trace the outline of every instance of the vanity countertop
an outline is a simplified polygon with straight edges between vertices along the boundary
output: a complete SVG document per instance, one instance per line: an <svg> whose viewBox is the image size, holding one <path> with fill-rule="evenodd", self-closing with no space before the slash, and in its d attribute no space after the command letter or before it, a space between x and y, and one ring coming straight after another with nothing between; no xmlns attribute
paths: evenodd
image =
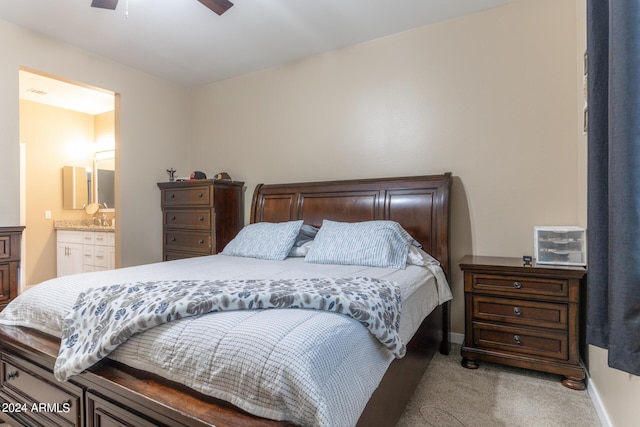
<svg viewBox="0 0 640 427"><path fill-rule="evenodd" d="M105 226L95 224L93 220L55 220L53 225L55 230L89 231L115 232L115 228L113 224Z"/></svg>

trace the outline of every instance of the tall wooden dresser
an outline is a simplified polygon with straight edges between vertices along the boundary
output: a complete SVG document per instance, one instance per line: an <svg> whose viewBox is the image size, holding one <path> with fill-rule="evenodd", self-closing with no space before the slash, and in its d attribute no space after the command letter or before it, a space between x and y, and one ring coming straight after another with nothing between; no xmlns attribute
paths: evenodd
<svg viewBox="0 0 640 427"><path fill-rule="evenodd" d="M525 266L521 259L513 258L474 256L463 257L459 264L464 273L465 309L465 341L461 350L462 366L472 369L478 368L478 361L482 360L562 375L566 378L561 383L571 389L584 390L585 371L580 361L580 326L582 322L580 308L584 290L586 271L584 267L546 265Z"/></svg>
<svg viewBox="0 0 640 427"><path fill-rule="evenodd" d="M14 227L0 227L0 311L2 311L7 304L18 295L18 273L20 268L21 252L21 239L24 226L16 226Z"/></svg>
<svg viewBox="0 0 640 427"><path fill-rule="evenodd" d="M243 196L244 182L207 179L157 183L161 191L161 206L163 214L163 260L165 261L214 254L222 251L226 244L234 238L244 224L244 207Z"/></svg>

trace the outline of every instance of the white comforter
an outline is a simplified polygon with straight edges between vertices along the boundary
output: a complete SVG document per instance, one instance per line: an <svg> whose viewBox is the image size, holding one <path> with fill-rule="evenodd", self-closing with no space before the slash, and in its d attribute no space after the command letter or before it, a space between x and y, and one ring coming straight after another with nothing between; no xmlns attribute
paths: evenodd
<svg viewBox="0 0 640 427"><path fill-rule="evenodd" d="M132 367L152 372L201 392L227 401L260 417L290 421L302 425L347 426L354 425L394 356L356 320L340 314L310 310L286 309L225 312L189 318L160 325L131 338L108 357ZM442 278L436 282L431 268L408 266L403 270L350 266L306 264L303 258L289 258L284 261L270 261L216 255L108 271L67 276L42 283L19 296L0 315L0 324L26 326L60 337L63 319L81 291L91 287L145 280L214 279L262 279L363 276L380 278L395 282L401 288L402 304L400 336L407 343L423 319L441 301L450 298L450 290Z"/></svg>

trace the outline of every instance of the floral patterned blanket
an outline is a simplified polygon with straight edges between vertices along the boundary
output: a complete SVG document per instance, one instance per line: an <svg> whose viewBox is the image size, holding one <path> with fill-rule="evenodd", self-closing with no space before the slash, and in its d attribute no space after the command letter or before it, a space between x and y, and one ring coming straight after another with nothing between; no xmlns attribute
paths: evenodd
<svg viewBox="0 0 640 427"><path fill-rule="evenodd" d="M133 335L163 323L187 317L232 310L280 308L316 309L340 313L358 320L387 348L398 358L404 357L406 349L398 334L400 315L400 289L389 281L365 277L350 278L269 280L170 280L122 284L93 288L79 295L77 301L65 318L60 349L54 370L57 379L63 381L91 366L106 356Z"/></svg>

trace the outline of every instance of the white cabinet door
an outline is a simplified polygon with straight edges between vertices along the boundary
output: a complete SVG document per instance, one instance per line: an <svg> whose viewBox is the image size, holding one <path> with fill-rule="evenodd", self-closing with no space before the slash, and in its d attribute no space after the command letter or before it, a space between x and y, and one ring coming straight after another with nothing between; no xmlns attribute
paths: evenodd
<svg viewBox="0 0 640 427"><path fill-rule="evenodd" d="M57 276L59 277L71 274L79 273L83 271L83 245L79 243L57 242Z"/></svg>
<svg viewBox="0 0 640 427"><path fill-rule="evenodd" d="M109 246L108 249L107 253L108 257L108 264L107 268L110 269L115 269L115 247L113 246Z"/></svg>

